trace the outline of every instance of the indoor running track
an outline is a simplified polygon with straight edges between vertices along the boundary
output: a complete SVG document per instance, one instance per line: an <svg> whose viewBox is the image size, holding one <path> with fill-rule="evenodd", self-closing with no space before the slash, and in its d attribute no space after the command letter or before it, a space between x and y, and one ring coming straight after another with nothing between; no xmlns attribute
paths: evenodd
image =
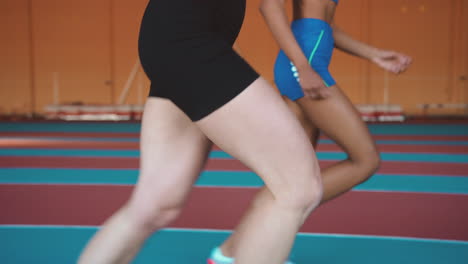
<svg viewBox="0 0 468 264"><path fill-rule="evenodd" d="M330 264L341 263L414 263L434 264L468 263L468 122L433 122L431 123L373 124L369 126L381 150L383 163L376 175L350 192L316 210L303 226L295 244L291 258L299 264L324 263ZM99 225L127 199L137 176L139 123L62 123L58 122L18 123L0 122L0 263L74 263L81 249ZM160 263L183 264L205 263L205 259L211 248L219 243L228 235L255 192L262 182L256 175L225 153L216 148L212 152L206 168L197 183L188 205L179 220L170 228L152 236L134 263ZM335 161L347 157L329 140L323 137L317 152L322 166L327 166Z"/></svg>

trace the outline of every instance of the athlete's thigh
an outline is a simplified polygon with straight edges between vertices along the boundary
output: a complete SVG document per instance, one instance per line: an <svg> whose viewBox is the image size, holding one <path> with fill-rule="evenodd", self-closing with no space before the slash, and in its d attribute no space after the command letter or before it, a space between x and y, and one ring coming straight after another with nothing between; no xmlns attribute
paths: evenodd
<svg viewBox="0 0 468 264"><path fill-rule="evenodd" d="M290 100L287 96L283 96L284 101L285 101L288 106L288 107L294 114L300 123L313 146L315 148L317 147L318 139L320 135L320 131L319 130L310 120L299 104L295 101Z"/></svg>
<svg viewBox="0 0 468 264"><path fill-rule="evenodd" d="M312 123L320 130L342 147L345 151L351 155L360 155L376 150L375 144L365 124L362 120L358 111L337 85L329 87L331 94L328 98L321 100L313 100L303 97L297 101Z"/></svg>
<svg viewBox="0 0 468 264"><path fill-rule="evenodd" d="M318 164L312 146L300 124L279 95L264 79L259 78L240 94L228 103L203 119L197 122L202 131L216 144L259 174L273 193L282 192L284 186L296 186L300 184L304 186L310 186L311 180L320 181Z"/></svg>
<svg viewBox="0 0 468 264"><path fill-rule="evenodd" d="M184 201L193 184L203 167L207 157L208 153L211 148L211 143L191 120L177 107L170 100L154 97L150 97L145 106L142 123L142 127L140 147L141 151L140 158L140 174L134 198L144 202L149 203L160 200L177 205Z"/></svg>

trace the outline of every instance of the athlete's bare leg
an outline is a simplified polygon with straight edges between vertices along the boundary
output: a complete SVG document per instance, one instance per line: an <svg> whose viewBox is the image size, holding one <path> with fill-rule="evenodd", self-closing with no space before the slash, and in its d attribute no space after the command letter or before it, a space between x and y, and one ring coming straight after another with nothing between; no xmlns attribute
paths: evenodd
<svg viewBox="0 0 468 264"><path fill-rule="evenodd" d="M284 98L291 111L295 114L297 118L300 122L314 146L316 146L320 132L324 132L329 137L342 147L349 157L348 159L337 163L322 170L323 191L324 191L321 203L328 201L336 197L369 178L377 169L380 161L378 152L374 142L358 112L346 96L343 94L338 86L330 87L331 96L324 100L311 100L304 97L296 102ZM249 218L250 211L257 207L261 207L267 196L267 192L266 188L261 188L251 206L246 213L241 223L237 226L236 231L221 245L221 250L225 256L232 257L238 249L238 241L243 235L244 225Z"/></svg>
<svg viewBox="0 0 468 264"><path fill-rule="evenodd" d="M359 113L355 107L343 93L339 87L335 85L329 88L331 93L329 98L322 100L311 100L306 98L302 98L297 101L313 125L335 142L348 154L348 159L342 161L322 170L322 177L324 185L324 195L321 202L330 200L352 188L352 187L365 181L378 169L380 162L379 154L376 145L369 132Z"/></svg>
<svg viewBox="0 0 468 264"><path fill-rule="evenodd" d="M243 162L261 176L269 189L264 203L249 215L249 225L245 225L244 235L239 244L239 249L236 255L238 264L280 264L287 258L296 233L303 222L305 217L321 200L321 180L317 161L313 153L313 149L299 123L278 95L261 77L252 84L242 93L225 105L198 122L192 123L171 102L161 99L150 99L146 107L142 135L142 162L139 182L130 201L111 218L91 241L82 255L79 263L105 264L103 263L129 263L147 237L155 231L169 224L179 213L193 183L204 163L211 143L205 135L223 149Z"/></svg>
<svg viewBox="0 0 468 264"><path fill-rule="evenodd" d="M129 263L133 258L145 240L156 230L166 226L177 217L191 188L193 183L202 169L211 146L211 142L200 132L199 128L180 111L173 103L168 100L157 98L149 98L145 106L142 124L140 170L138 183L129 201L105 223L101 229L90 242L80 258L79 263L88 264Z"/></svg>
<svg viewBox="0 0 468 264"><path fill-rule="evenodd" d="M246 222L242 227L243 236L238 240L238 249L235 253L236 264L282 264L287 258L297 232L305 218L319 202L321 197L321 183L318 164L312 147L304 131L295 117L278 94L262 79L258 79L246 90L225 106L198 122L202 131L217 145L247 165L263 179L267 187L261 205L255 206L251 209Z"/></svg>

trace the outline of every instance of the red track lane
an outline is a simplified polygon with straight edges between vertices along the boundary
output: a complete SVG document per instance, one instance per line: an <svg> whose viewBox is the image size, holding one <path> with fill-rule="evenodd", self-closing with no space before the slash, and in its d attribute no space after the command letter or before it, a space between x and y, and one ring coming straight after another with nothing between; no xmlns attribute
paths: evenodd
<svg viewBox="0 0 468 264"><path fill-rule="evenodd" d="M19 157L6 157L0 157L0 167L5 168L83 168L106 169L139 169L139 158L123 158L115 157L111 158L101 157L32 157L23 156ZM466 176L468 172L468 163L446 163L424 162L402 162L384 161L381 166L378 173L391 174L409 174L432 175ZM248 171L249 169L238 160L230 159L209 159L205 170L230 171L228 170L239 171ZM322 168L330 166L335 161L319 161Z"/></svg>
<svg viewBox="0 0 468 264"><path fill-rule="evenodd" d="M396 152L401 153L435 153L460 154L464 154L468 153L468 146L443 145L399 145L379 144L378 148L380 152L392 153ZM334 152L343 151L337 145L333 144L318 144L317 151L323 151Z"/></svg>
<svg viewBox="0 0 468 264"><path fill-rule="evenodd" d="M425 135L373 135L374 140L407 140L422 141L420 140L426 141L430 140L437 141L466 141L468 140L468 136L445 136ZM327 139L329 138L323 137L321 138L323 139Z"/></svg>
<svg viewBox="0 0 468 264"><path fill-rule="evenodd" d="M86 138L139 138L141 134L137 133L124 133L102 132L98 132L94 133L90 132L23 132L0 132L0 137L29 137L46 138L50 137L71 138L75 137ZM461 136L439 135L373 135L374 140L410 140L419 141L423 140L426 141L430 140L439 141L468 141L468 136ZM323 136L319 139L328 139L327 137Z"/></svg>
<svg viewBox="0 0 468 264"><path fill-rule="evenodd" d="M0 139L0 148L31 149L98 149L131 150L139 150L139 142L117 142L95 141L79 141L57 140L35 139Z"/></svg>
<svg viewBox="0 0 468 264"><path fill-rule="evenodd" d="M383 161L377 173L384 174L407 174L430 175L439 175L462 176L466 176L468 173L468 164L458 163L446 163L424 162L405 162ZM209 159L206 170L235 170L242 171L249 170L247 167L237 160L221 159ZM325 168L335 163L334 161L319 161L321 168ZM0 159L0 168L2 163Z"/></svg>
<svg viewBox="0 0 468 264"><path fill-rule="evenodd" d="M56 137L65 138L70 137L91 138L139 138L139 133L115 133L110 131L108 132L94 132L96 133L88 132L23 132L0 132L0 137L36 137L41 138L46 137ZM32 130L35 127L31 127Z"/></svg>
<svg viewBox="0 0 468 264"><path fill-rule="evenodd" d="M301 231L307 232L397 236L444 239L468 240L468 195L460 195L406 193L360 192L353 191L319 208L306 222ZM49 225L99 225L127 200L132 186L25 185L0 185L0 206L3 212L0 216L0 224ZM195 228L232 229L240 217L256 190L241 188L195 188L187 206L180 218L172 227Z"/></svg>
<svg viewBox="0 0 468 264"><path fill-rule="evenodd" d="M91 141L78 141L56 140L26 139L0 139L0 148L35 149L103 149L126 150L139 150L139 142L113 142ZM461 154L468 153L468 146L442 145L388 145L382 144L378 146L380 151L383 152L422 153L442 153ZM330 151L337 152L342 151L336 144L319 144L317 150L320 151ZM220 150L218 147L214 147L215 150Z"/></svg>

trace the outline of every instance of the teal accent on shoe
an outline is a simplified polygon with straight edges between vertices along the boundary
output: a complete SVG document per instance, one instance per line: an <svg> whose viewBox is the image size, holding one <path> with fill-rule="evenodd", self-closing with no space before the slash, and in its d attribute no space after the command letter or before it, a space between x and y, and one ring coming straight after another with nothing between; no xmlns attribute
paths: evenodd
<svg viewBox="0 0 468 264"><path fill-rule="evenodd" d="M224 256L220 248L218 247L217 247L213 249L211 253L211 257L209 257L217 263L215 264L231 264L234 262L234 258L232 258Z"/></svg>
<svg viewBox="0 0 468 264"><path fill-rule="evenodd" d="M233 264L234 262L234 258L225 257L219 247L217 247L212 250L210 258L212 260L218 264ZM296 264L290 261L287 261L283 264Z"/></svg>
<svg viewBox="0 0 468 264"><path fill-rule="evenodd" d="M217 263L218 264L233 264L234 262L234 258L230 258L223 255L223 253L219 247L215 248L211 252L211 254L210 259ZM293 264L295 263L288 260L283 264Z"/></svg>

